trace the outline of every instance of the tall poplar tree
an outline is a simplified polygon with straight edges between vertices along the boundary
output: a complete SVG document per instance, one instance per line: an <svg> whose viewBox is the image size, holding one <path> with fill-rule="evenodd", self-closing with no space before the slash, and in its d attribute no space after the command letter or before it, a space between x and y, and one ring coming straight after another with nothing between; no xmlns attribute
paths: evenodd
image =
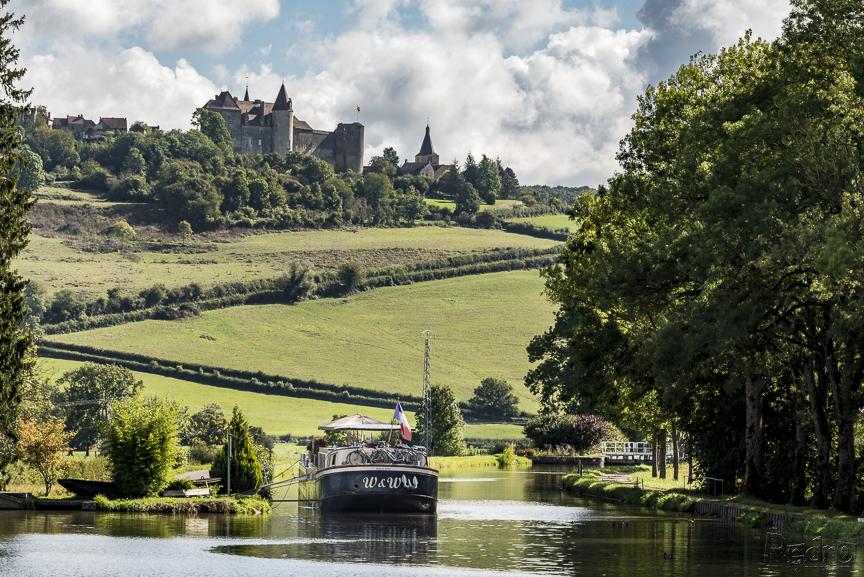
<svg viewBox="0 0 864 577"><path fill-rule="evenodd" d="M0 96L0 485L2 485L4 469L16 458L17 422L21 383L31 363L32 338L24 323L26 312L24 300L25 281L13 268L13 260L26 245L30 227L26 220L26 214L33 201L29 192L17 187L17 176L10 172L21 157L21 134L16 125L30 92L16 87L26 71L18 66L19 51L12 42L12 36L22 25L23 19L5 10L9 0L0 0Z"/></svg>

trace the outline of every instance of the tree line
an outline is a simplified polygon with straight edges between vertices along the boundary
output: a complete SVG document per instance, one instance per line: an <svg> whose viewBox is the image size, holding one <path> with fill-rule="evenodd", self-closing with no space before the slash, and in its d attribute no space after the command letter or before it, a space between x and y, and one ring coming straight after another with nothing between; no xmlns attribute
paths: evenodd
<svg viewBox="0 0 864 577"><path fill-rule="evenodd" d="M862 425L864 360L864 116L864 7L859 0L794 0L781 37L771 43L746 36L717 54L696 56L667 80L649 87L639 98L633 128L622 142L618 158L621 168L595 196L580 195L572 211L581 225L568 242L560 264L544 271L548 293L559 307L553 326L529 345L530 358L540 363L526 376L529 387L542 398L546 411L595 412L631 429L641 430L665 448L667 435L685 438L699 472L766 500L861 512L862 452L855 435Z"/></svg>

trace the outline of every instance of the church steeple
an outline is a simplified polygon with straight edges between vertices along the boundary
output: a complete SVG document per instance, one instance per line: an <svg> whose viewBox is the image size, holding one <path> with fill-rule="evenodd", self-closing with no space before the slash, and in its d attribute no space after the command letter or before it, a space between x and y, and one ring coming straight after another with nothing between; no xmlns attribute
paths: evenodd
<svg viewBox="0 0 864 577"><path fill-rule="evenodd" d="M427 123L424 139L423 139L419 153L415 157L415 162L422 163L430 162L435 165L439 164L439 156L435 153L432 145L429 124Z"/></svg>
<svg viewBox="0 0 864 577"><path fill-rule="evenodd" d="M247 81L245 90L244 99L242 100L246 101L250 101L249 93L248 88L248 81Z"/></svg>

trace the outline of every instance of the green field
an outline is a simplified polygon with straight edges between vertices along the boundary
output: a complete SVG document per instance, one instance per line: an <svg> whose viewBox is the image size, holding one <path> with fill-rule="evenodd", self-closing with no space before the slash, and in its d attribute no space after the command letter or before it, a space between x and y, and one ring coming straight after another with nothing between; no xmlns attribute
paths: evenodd
<svg viewBox="0 0 864 577"><path fill-rule="evenodd" d="M552 214L550 215L544 215L540 216L515 218L509 219L510 222L525 223L531 224L535 226L556 230L561 229L566 229L573 232L577 227L575 222L569 218L567 214Z"/></svg>
<svg viewBox="0 0 864 577"><path fill-rule="evenodd" d="M400 394L418 394L422 377L423 343L419 331L432 329L432 371L434 382L450 385L460 400L467 400L481 379L488 376L504 378L514 385L524 410L534 411L538 404L521 383L529 366L525 349L531 338L549 328L554 309L542 294L543 282L536 270L478 275L377 289L342 299L322 299L291 305L242 306L207 312L196 318L182 321L146 321L58 336L56 340L142 354L176 361L227 367L357 386Z"/></svg>
<svg viewBox="0 0 864 577"><path fill-rule="evenodd" d="M275 277L285 272L290 262L302 262L318 270L331 270L346 262L358 262L369 268L373 268L450 255L504 247L541 248L554 246L556 242L499 231L451 227L416 227L410 228L343 230L259 234L224 242L196 242L189 245L167 244L158 250L102 253L83 250L68 239L31 235L30 244L15 264L21 274L44 285L49 293L67 288L93 297L104 295L107 289L115 287L136 291L159 282L172 287L196 282L206 287L226 282Z"/></svg>
<svg viewBox="0 0 864 577"><path fill-rule="evenodd" d="M98 207L106 207L122 205L128 205L131 203L124 203L108 201L102 196L95 193L73 189L62 186L42 186L34 195L38 202L46 202L50 203L70 206L81 205L90 205Z"/></svg>
<svg viewBox="0 0 864 577"><path fill-rule="evenodd" d="M485 204L481 204L480 209L485 211L494 210L499 210L522 206L523 204L521 201L512 199L497 199L494 205ZM446 207L451 209L455 209L455 201L431 198L425 198L424 200L428 205L442 207Z"/></svg>
<svg viewBox="0 0 864 577"><path fill-rule="evenodd" d="M135 375L145 383L145 394L173 399L195 411L210 403L219 404L227 414L235 405L240 407L252 425L259 426L272 435L292 434L296 436L308 436L318 433L317 426L331 420L333 414L352 414L359 413L385 421L392 417L392 410L256 393L230 390L136 371ZM481 439L517 439L522 436L521 427L514 425L490 424L466 425L466 437ZM56 377L82 364L78 362L55 359L40 359L40 368L47 374ZM412 423L414 423L413 415L409 414Z"/></svg>

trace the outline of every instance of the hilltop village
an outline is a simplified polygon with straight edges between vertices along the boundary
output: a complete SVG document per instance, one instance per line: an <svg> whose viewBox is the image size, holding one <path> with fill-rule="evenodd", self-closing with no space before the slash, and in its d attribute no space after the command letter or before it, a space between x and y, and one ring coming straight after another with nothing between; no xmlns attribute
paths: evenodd
<svg viewBox="0 0 864 577"><path fill-rule="evenodd" d="M285 155L292 151L309 154L327 162L338 172L352 171L362 174L364 168L364 125L358 122L338 124L335 130L329 131L315 129L295 115L293 100L289 97L283 82L273 102L251 98L247 85L242 99L233 96L229 90L224 90L203 105L202 109L218 113L223 119L231 140L233 152L259 154L275 153ZM81 114L52 117L50 111L40 107L31 107L25 116L24 124L68 132L77 140L84 142L101 142L110 136L116 136L127 132L142 133L159 130L159 126L149 126L142 122L134 122L130 128L126 117L100 117L97 122ZM440 164L440 158L433 147L428 123L421 145L412 162L407 157L402 165L397 165L397 175L422 176L434 181L439 180L453 165Z"/></svg>

